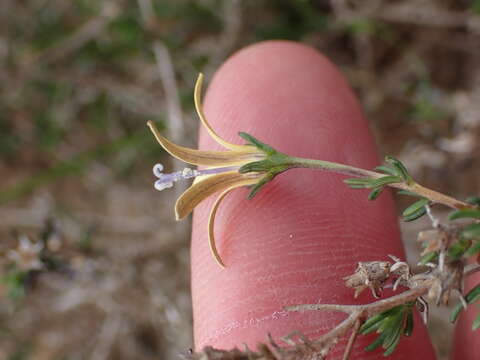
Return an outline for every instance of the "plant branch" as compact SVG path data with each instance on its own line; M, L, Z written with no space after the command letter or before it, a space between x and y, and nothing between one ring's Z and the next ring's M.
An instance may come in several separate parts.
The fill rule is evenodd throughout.
M342 164L327 161L301 158L294 157L290 157L290 168L307 168L332 172L355 177L370 179L379 179L385 177L387 174L380 173ZM432 202L442 204L455 209L475 209L475 206L458 200L448 196L425 187L415 182L409 184L406 182L398 182L387 184L387 185L397 189L409 191L432 201Z

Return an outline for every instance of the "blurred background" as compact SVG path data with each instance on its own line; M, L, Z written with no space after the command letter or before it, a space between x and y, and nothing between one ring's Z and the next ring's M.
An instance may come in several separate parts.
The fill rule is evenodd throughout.
M152 165L158 161L175 168L147 130L146 121L153 118L175 142L195 147L197 119L193 111L193 85L199 71L206 73L207 80L228 56L242 47L266 39L292 39L308 44L328 55L341 69L358 94L382 152L401 157L417 180L432 188L462 198L480 193L480 0L393 1L319 0L103 0L0 0L0 360L135 359L175 359L192 346L189 282L189 231L187 222L173 223L173 202L179 189L157 193L153 188ZM440 358L446 358L449 342L445 325L434 317L430 323ZM404 231L412 249L416 230L429 224L420 222Z

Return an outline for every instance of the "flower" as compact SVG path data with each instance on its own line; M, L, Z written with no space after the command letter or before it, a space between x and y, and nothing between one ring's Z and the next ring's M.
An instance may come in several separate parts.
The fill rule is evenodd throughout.
M40 258L41 251L43 250L42 244L38 243L34 243L26 236L22 236L19 238L18 247L14 250L9 250L7 255L8 259L14 262L18 267L20 269L24 271L36 270L40 270L43 268L43 264Z
M213 129L207 121L202 109L201 96L201 89L204 75L200 74L195 85L194 95L195 107L202 124L213 139L219 144L229 150L223 151L206 151L187 148L175 144L162 136L151 120L147 123L159 143L170 155L189 164L203 166L204 169L198 170L187 168L183 170L168 174L162 173L164 167L160 164L156 164L153 168L153 174L159 178L155 183L155 188L160 191L173 186L174 182L184 179L197 178L193 183L177 200L175 206L176 220L184 219L197 205L210 196L216 193L221 192L211 208L208 223L208 234L210 249L214 258L221 267L225 266L215 246L214 229L214 221L220 203L230 191L240 187L254 185L249 197L253 197L260 188L281 172L288 168L283 164L286 157L269 146L260 142L246 133L238 134L247 141L248 145L239 145L230 143L221 138Z

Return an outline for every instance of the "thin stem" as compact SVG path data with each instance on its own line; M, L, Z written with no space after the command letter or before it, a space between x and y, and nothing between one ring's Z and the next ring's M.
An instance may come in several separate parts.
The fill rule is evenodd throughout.
M362 322L359 318L355 323L352 329L352 332L346 347L344 353L342 360L347 360L350 358L351 352L352 352L354 343L358 335L359 330L362 324Z
M408 290L400 294L368 304L362 305L348 305L326 304L309 304L286 307L286 311L339 311L347 313L351 315L352 314L360 311L362 315L364 315L368 317L405 303L412 301L428 292L429 287L425 286L420 286L413 289Z
M290 157L290 166L293 168L308 168L332 172L355 177L374 179L378 179L387 176L384 174L347 165L327 161L294 157ZM465 209L469 208L474 209L473 205L463 202L448 196L425 187L417 183L408 184L405 182L400 182L398 183L391 183L387 185L395 188L412 192L429 199L434 202L442 204L455 209Z
M480 265L474 264L470 264L465 267L463 275L464 278L473 274L480 271Z

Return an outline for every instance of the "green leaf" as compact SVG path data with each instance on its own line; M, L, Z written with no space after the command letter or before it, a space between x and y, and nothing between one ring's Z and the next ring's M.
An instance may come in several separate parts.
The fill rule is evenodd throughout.
M480 299L480 284L479 284L469 291L465 297L466 302L470 305L471 304L475 302L479 299ZM452 323L456 321L459 315L464 308L463 309L463 305L460 301L454 308L451 313L450 320Z
M372 182L370 186L374 188L387 185L393 183L398 183L402 182L402 179L400 177L396 176L386 176L377 179Z
M452 260L456 260L460 259L469 248L471 244L471 241L465 239L461 239L450 246L448 250L448 255Z
M403 333L406 336L411 336L413 332L414 325L413 312L411 311L409 311L407 315L405 327Z
M386 334L382 333L370 344L366 347L365 348L366 351L370 351L374 350L380 346L383 342Z
M415 197L419 198L417 197L423 198L423 197L413 192L406 190L399 190L397 193L397 194L402 195L410 196Z
M480 241L476 241L465 253L465 256L469 257L478 254L480 251Z
M438 258L438 252L433 251L426 254L421 258L419 263L423 265L424 265L427 263L432 262Z
M474 197L470 197L466 199L466 202L470 204L475 205L479 207L480 207L480 196L472 196Z
M476 239L480 239L480 223L474 223L476 224L471 224L462 229L461 235L464 239L468 239L472 240Z
M480 314L478 314L474 321L472 325L472 330L476 330L480 328Z
M424 215L425 215L426 211L425 205L429 204L429 199L422 198L422 199L414 203L405 209L402 214L403 216L403 220L407 222L415 220L419 218Z
M403 329L402 328L404 317L404 312L402 311L389 319L389 327L385 331L387 334L383 343L383 347L388 350L393 344L398 343L401 334Z
M386 356L390 354L394 351L400 340L402 334L409 336L413 330L413 318L412 307L414 303L413 302L406 304L397 306L382 313L371 317L364 323L359 332L362 334L367 334L375 331L379 334L375 340L364 349L370 351L376 349L381 345L385 350L384 355Z
M407 222L413 221L421 217L426 214L426 210L425 208L421 208L416 212L410 215L403 218L404 221Z
M429 200L427 199L422 199L414 203L405 209L402 214L405 217L407 217L417 212L425 207L429 202Z
M465 297L467 304L471 304L475 302L480 299L480 284L479 284L473 288L469 291Z
M368 188L372 187L369 185L376 179L362 178L349 178L342 181L352 188Z
M374 168L374 170L385 173L389 175L395 176L399 176L399 174L392 168L382 165Z
M370 333L378 329L382 322L386 317L386 312L384 312L371 317L362 325L362 326L359 331L359 333L365 335Z
M251 190L247 197L250 200L257 194L260 189L274 178L276 174L271 173L267 173L266 175L259 180L256 184L252 186Z
M410 185L414 182L412 177L410 175L405 167L399 160L392 156L387 155L384 160L389 163L395 169L398 174L406 183Z
M382 186L371 191L368 196L368 200L370 200L372 201L378 198L378 196L382 193L384 188Z
M467 218L480 219L480 210L466 209L464 210L458 210L453 212L449 214L448 218L449 220L453 220Z
M243 138L247 143L247 144L252 145L254 146L268 155L272 155L272 154L276 153L276 150L270 146L260 141L254 137L247 133L243 132L239 132L239 136Z

